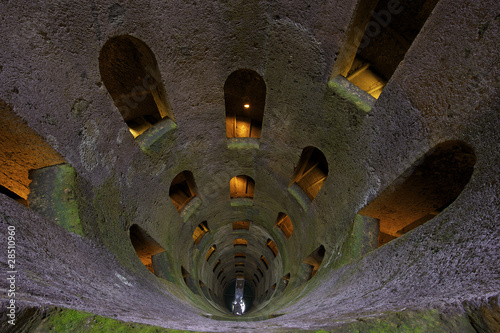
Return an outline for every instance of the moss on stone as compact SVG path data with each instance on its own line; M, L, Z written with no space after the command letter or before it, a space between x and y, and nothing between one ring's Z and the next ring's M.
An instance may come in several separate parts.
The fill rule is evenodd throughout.
M328 84L329 88L333 90L336 94L352 103L359 109L366 113L370 112L371 109L376 100L371 96L367 93L363 91L359 88L350 83L348 80L341 76L338 76L332 80Z
M85 234L79 216L79 206L76 197L75 186L76 172L73 167L67 164L56 165L31 171L29 176L32 180L30 187L31 191L28 197L30 208L49 219L54 221L67 230L82 236Z
M125 322L101 316L86 312L69 309L55 309L46 314L46 318L36 327L28 328L32 331L41 332L69 332L76 333L83 332L87 333L116 332L140 332L144 333L177 332L191 332L187 331L169 329L143 324L129 322Z
M177 128L177 124L171 119L166 117L164 118L152 127L147 130L137 138L137 141L142 150L146 152L153 151L159 151L164 144L165 140L167 140L168 136L173 130Z

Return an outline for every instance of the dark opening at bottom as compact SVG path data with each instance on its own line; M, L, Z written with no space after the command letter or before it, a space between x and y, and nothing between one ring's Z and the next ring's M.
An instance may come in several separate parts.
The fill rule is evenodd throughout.
M233 279L227 286L224 291L224 299L226 307L231 313L236 314L243 314L248 312L251 308L253 304L254 298L254 293L247 280L242 280L240 281L244 281L244 285L242 295L242 300L244 304L244 309L242 309L241 313L236 313L238 306L237 304L235 309L234 303L239 303L237 299L241 293L237 292L236 289L237 285L236 284L239 280Z

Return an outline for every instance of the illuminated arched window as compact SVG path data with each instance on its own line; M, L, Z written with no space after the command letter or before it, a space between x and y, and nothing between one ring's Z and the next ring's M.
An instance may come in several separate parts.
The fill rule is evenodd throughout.
M399 177L394 181L394 185L390 186L366 207L361 210L359 214L372 217L379 220L379 246L384 244L423 224L437 215L454 202L471 178L476 160L475 154L472 148L460 141L449 141L438 145L432 149Z
M219 259L218 259L215 264L213 268L213 272L215 272L215 271L220 264L221 264L221 260Z
M172 181L169 192L169 195L177 210L179 213L183 209L188 202L196 196L196 187L193 175L190 171L183 171L176 176Z
M204 235L210 231L209 229L206 221L200 223L195 229L193 233L193 240L195 245L196 245L200 242Z
M381 0L376 2L368 1L358 7L359 13L355 16L357 21L347 33L347 38L352 41L346 45L337 58L337 62L334 66L333 75L341 74L354 84L377 99L387 83L404 57L432 11L438 0L416 1L403 2L388 0ZM359 33L364 30L364 34ZM372 14L371 18L368 13Z
M304 148L294 174L292 182L298 185L304 192L308 196L310 200L314 200L316 196L326 180L328 173L328 163L323 153L318 149L314 147L307 147Z
M268 268L269 270L269 265L267 259L263 256L262 255L260 259L262 263L263 263L267 270Z
M65 163L65 160L41 137L34 131L26 125L25 121L16 115L10 106L0 99L0 112L2 119L0 123L0 193L4 194L13 199L27 206L31 180L29 177L29 171L40 169L50 166Z
M162 85L160 74L154 54L144 42L132 36L124 35L111 38L103 45L99 57L99 68L102 80L124 120L135 138L163 118L167 117L173 120L172 112Z
M254 180L250 177L245 175L238 175L240 176L233 177L230 181L230 198L254 198L254 192L255 184Z
M226 114L226 129L228 138L260 138L263 118L266 94L266 86L262 77L254 71L247 69L241 69L232 73L227 79L224 86L224 90Z
M268 239L266 243L266 247L270 249L274 256L276 257L278 253L278 248L276 244L273 240L269 239Z
M216 245L212 245L214 246L211 246L207 252L206 256L206 260L207 262L216 250Z
M137 225L133 224L130 228L130 236L131 242L135 250L137 255L143 264L154 274L154 270L151 257L154 255L165 251L146 231Z
M293 232L293 226L292 222L290 218L286 213L280 212L278 215L277 221L275 225L276 228L278 226L288 240L291 236Z
M248 241L244 239L235 239L233 242L233 246L242 246L246 247L248 245Z

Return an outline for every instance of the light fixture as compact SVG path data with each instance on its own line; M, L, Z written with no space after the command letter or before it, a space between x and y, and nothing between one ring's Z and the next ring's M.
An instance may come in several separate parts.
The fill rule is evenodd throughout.
M251 108L250 107L250 100L248 96L245 96L242 98L243 102L243 107L247 109Z

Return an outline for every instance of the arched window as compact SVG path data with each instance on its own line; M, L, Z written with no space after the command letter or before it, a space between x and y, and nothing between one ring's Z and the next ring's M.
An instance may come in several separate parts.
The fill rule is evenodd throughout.
M230 181L230 198L248 198L252 199L254 196L254 192L255 184L254 180L250 177L245 175L238 175L240 176L233 177Z
M206 260L207 262L216 250L216 245L212 245L207 252L206 256Z
M135 250L137 255L143 264L154 274L154 270L151 257L154 255L165 251L145 230L135 224L130 227L130 236L131 242Z
M250 222L246 221L235 221L237 222L233 222L232 225L233 230L249 230Z
M282 277L279 283L279 292L281 292L286 288L290 281L290 273L289 273Z
M357 27L353 25L353 30L346 33L353 42L347 44L337 58L342 60L334 66L334 75L341 74L354 84L374 97L378 98L387 82L391 77L402 60L432 11L438 0L416 1L410 1L402 3L390 0L382 0L375 2L369 1L359 6L359 10L366 12L356 16L362 18ZM368 10L373 15L368 19ZM375 9L370 5L377 3Z
M193 175L190 171L183 171L176 176L172 181L169 192L169 195L177 210L179 213L186 205L186 204L196 196L196 187Z
M273 240L269 239L268 239L266 243L266 247L270 249L274 256L275 257L277 256L278 252L278 248L276 244Z
M325 249L323 245L321 245L302 261L305 265L307 273L307 276L306 281L311 279L315 275L319 268L321 264L325 254Z
M314 147L305 147L303 150L298 164L293 177L292 184L297 184L309 198L310 200L314 200L327 178L328 172L328 163L323 153L318 149Z
M244 239L235 239L233 242L233 246L242 246L246 247L248 245L248 241Z
M224 90L226 114L226 129L228 138L260 138L265 104L266 92L266 86L264 80L259 74L252 70L246 69L241 69L232 73L227 79L224 86Z
M275 225L276 228L278 226L288 240L291 236L293 232L293 226L292 222L290 218L286 213L280 212L278 215L277 221Z
M198 283L198 287L195 281L191 276L189 272L182 266L181 267L181 271L182 277L185 283L192 292L196 294L199 294L198 289L199 284Z
M215 272L215 271L220 264L221 264L221 260L219 259L218 259L215 264L213 268L213 272Z
M65 163L64 159L48 144L19 117L14 112L10 106L0 99L0 113L2 117L0 124L0 193L4 194L13 199L27 206L31 180L29 178L29 171L40 169L50 166Z
M193 240L195 245L196 245L200 242L204 235L210 231L209 229L206 221L200 223L195 229L193 233Z
M269 269L269 265L267 259L263 256L262 255L260 259L266 268L267 269Z
M171 108L161 81L161 77L154 54L144 42L132 36L124 35L110 38L102 47L99 57L99 68L102 80L124 120L135 138L141 134L164 117L173 118Z
M359 214L372 217L379 220L379 246L384 244L423 224L440 213L456 199L468 183L473 173L476 157L472 148L460 141L449 141L438 145L416 162L406 171L398 179L367 206L361 210Z

